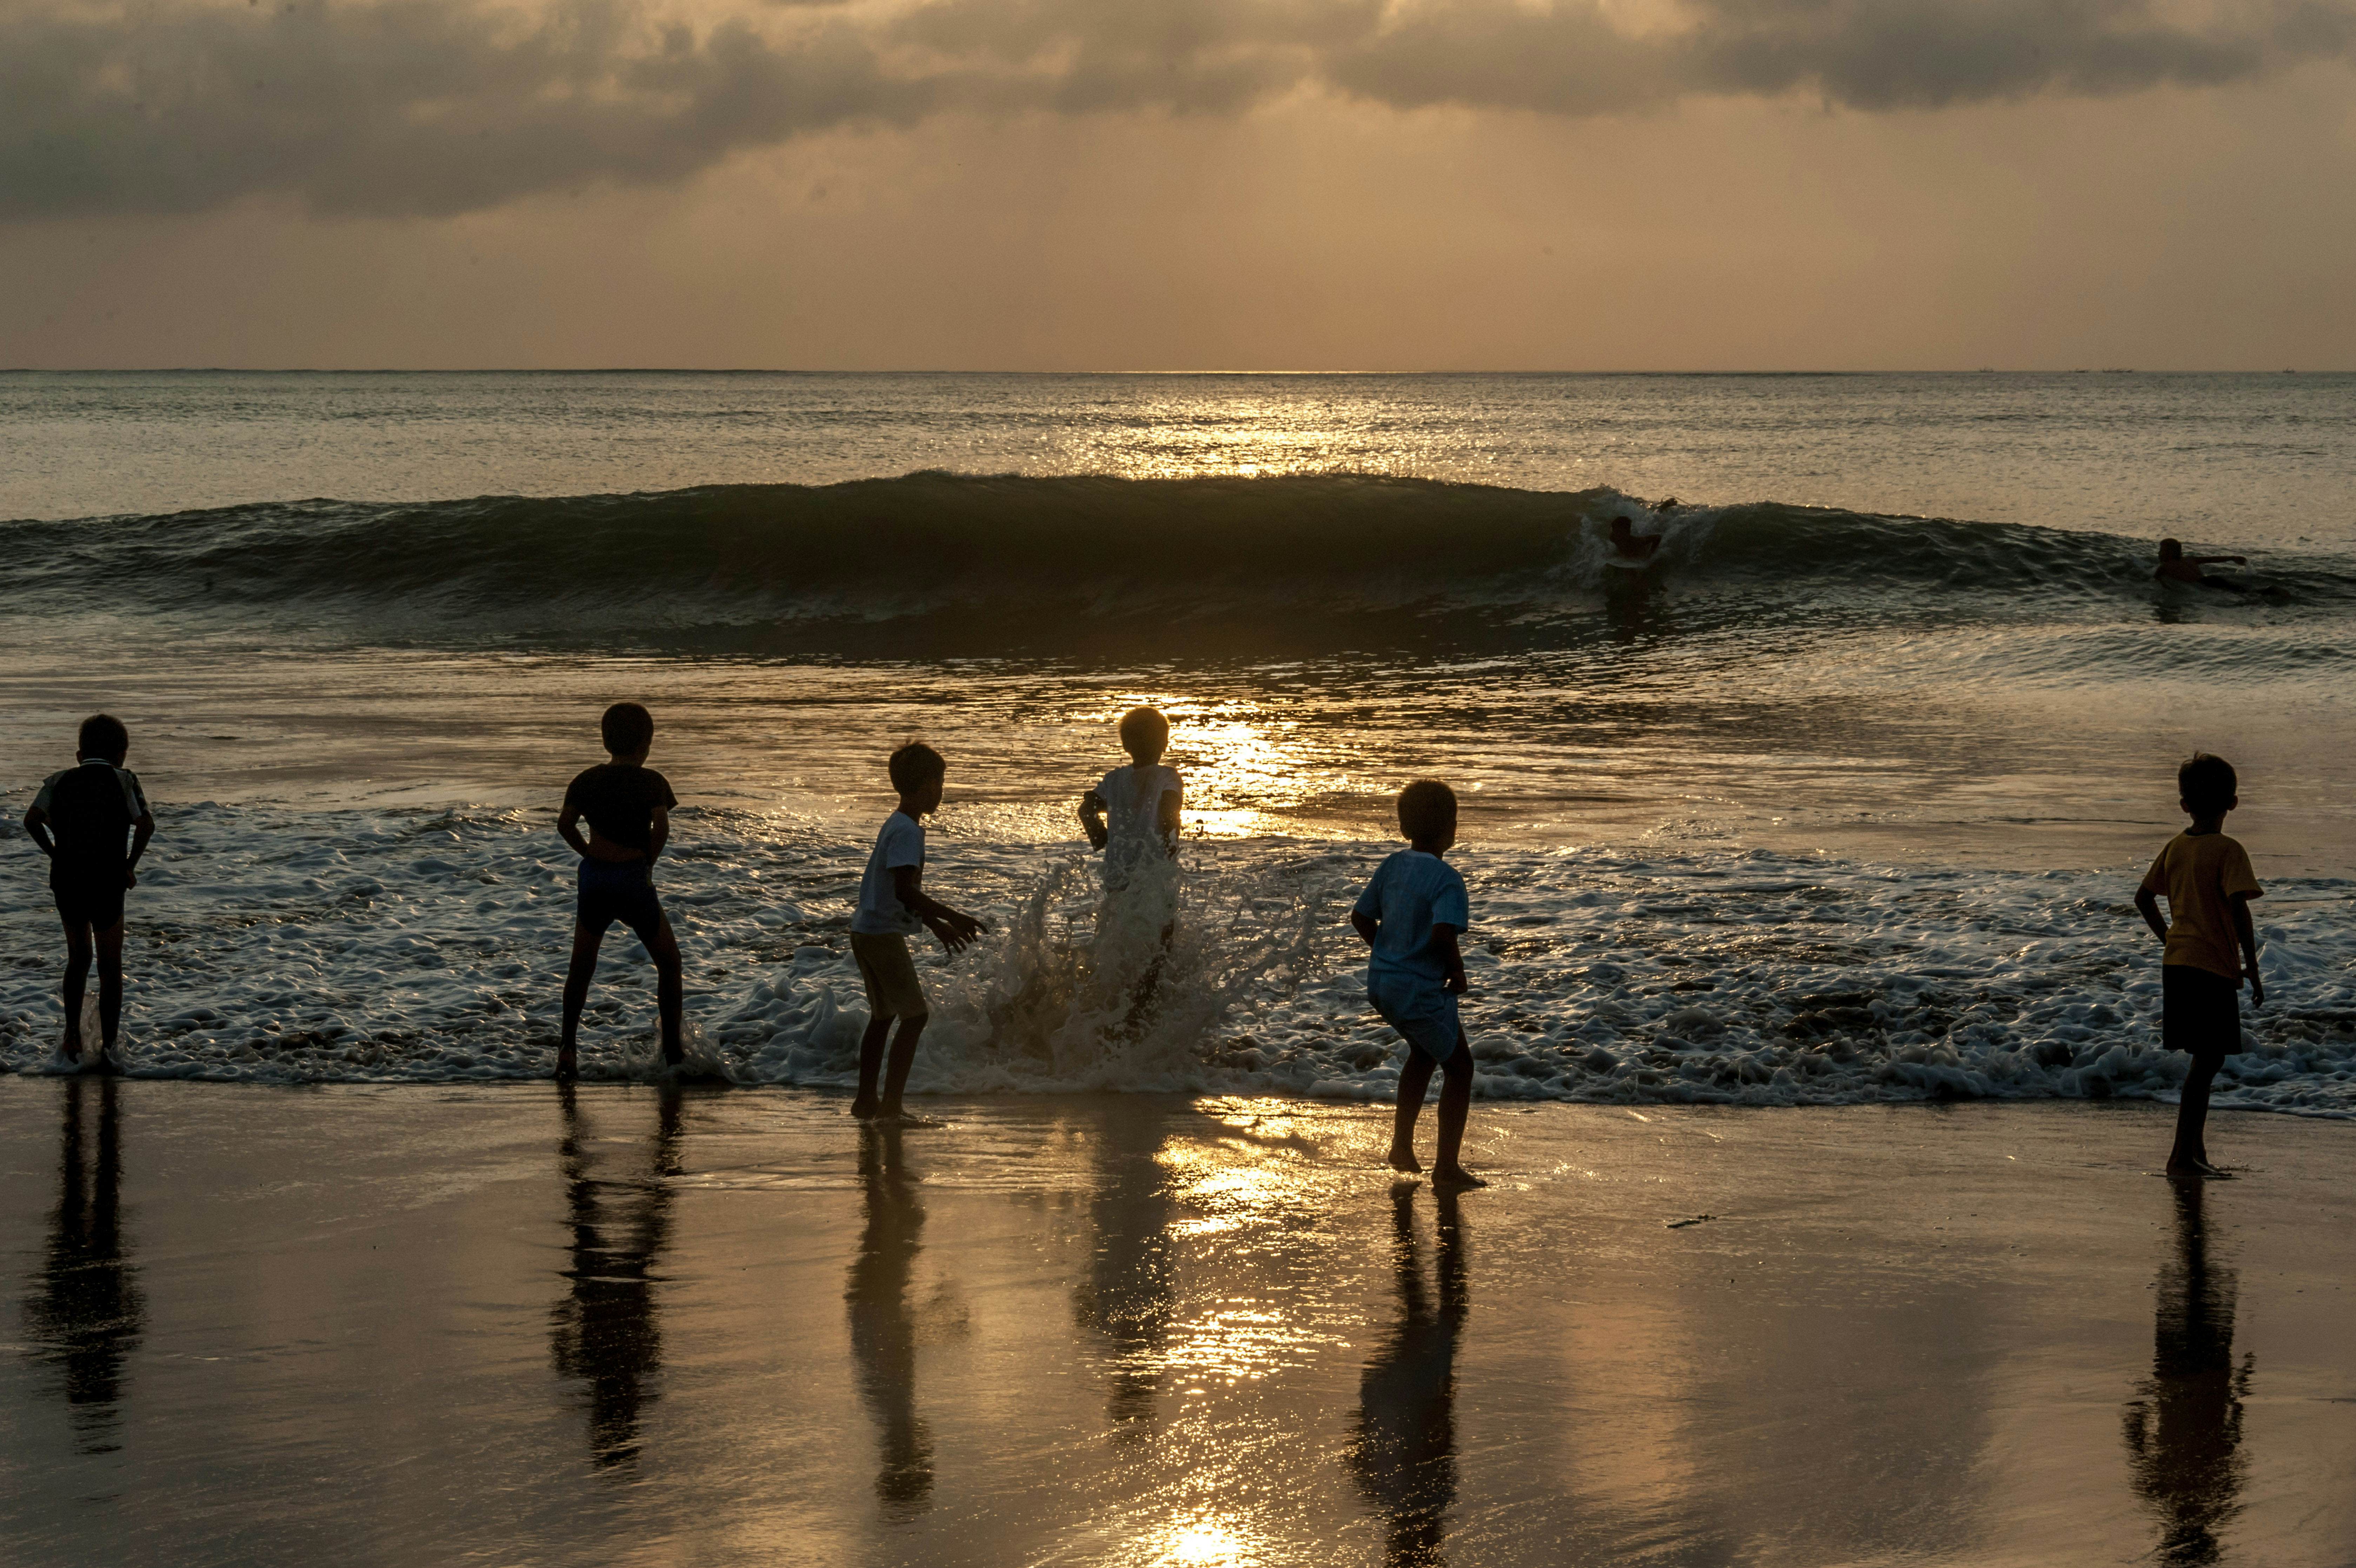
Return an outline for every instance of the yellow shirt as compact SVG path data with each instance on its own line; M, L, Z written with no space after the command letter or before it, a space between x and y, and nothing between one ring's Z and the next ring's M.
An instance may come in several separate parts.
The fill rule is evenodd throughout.
M2238 982L2243 973L2231 903L2234 895L2263 896L2244 847L2222 832L2198 834L2184 832L2172 839L2155 859L2141 886L2146 890L2167 897L2170 918L2164 952L2164 964L2196 966Z

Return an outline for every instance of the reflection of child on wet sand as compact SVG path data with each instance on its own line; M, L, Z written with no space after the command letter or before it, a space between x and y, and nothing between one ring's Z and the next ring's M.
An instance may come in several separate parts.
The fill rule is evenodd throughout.
M2200 568L2207 564L2222 563L2247 565L2246 557L2239 555L2190 556L2186 554L2179 541L2169 538L2160 541L2158 564L2154 574L2158 580L2219 588L2235 592L2244 591L2242 585L2229 579L2205 574Z
M2138 910L2163 943L2163 1043L2166 1049L2190 1052L2193 1062L2181 1091L2178 1125L2166 1171L2177 1176L2217 1176L2205 1150L2204 1127L2211 1084L2226 1056L2241 1049L2237 993L2244 978L2250 982L2254 1005L2265 1003L2248 900L2263 895L2244 846L2222 832L2224 817L2238 805L2236 773L2223 758L2198 753L2179 769L2180 806L2193 820L2190 827L2162 848L2135 897ZM2161 919L2158 899L2168 898L2169 918Z
M1410 847L1394 854L1380 865L1351 913L1351 924L1373 950L1367 967L1371 1004L1408 1044L1408 1058L1399 1074L1393 1142L1386 1161L1395 1171L1421 1171L1412 1148L1415 1125L1434 1069L1443 1073L1433 1179L1437 1186L1483 1187L1460 1162L1472 1078L1470 1050L1459 1018L1457 999L1468 987L1458 940L1470 919L1464 880L1442 857L1456 841L1457 800L1451 789L1436 780L1418 780L1402 791L1398 807L1400 828Z
M61 1053L68 1061L80 1060L83 1001L94 949L100 973L101 1062L111 1065L116 1049L123 995L122 958L125 892L136 884L135 865L152 838L155 824L137 777L123 767L128 748L127 728L118 720L102 713L84 721L79 733L76 766L46 779L23 822L28 835L50 861L49 882L70 950L63 983L65 1018Z
M851 929L851 948L870 1004L871 1019L861 1044L859 1086L851 1114L863 1119L902 1119L904 1090L930 1010L907 947L907 938L929 929L951 953L971 943L985 923L927 897L922 890L926 836L921 818L940 805L946 773L946 759L930 746L916 742L893 751L886 766L899 802L882 828L865 870ZM884 1061L887 1036L890 1043L888 1071Z

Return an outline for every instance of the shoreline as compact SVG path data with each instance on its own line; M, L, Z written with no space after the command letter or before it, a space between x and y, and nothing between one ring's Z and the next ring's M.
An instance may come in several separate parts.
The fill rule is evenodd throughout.
M0 1260L27 1304L17 1356L0 1359L10 1487L0 1530L23 1564L294 1563L342 1552L391 1568L477 1556L539 1563L1205 1563L1623 1560L1789 1565L1914 1558L1999 1565L2126 1560L2196 1530L2221 1559L2329 1568L2356 1552L2356 1359L2342 1330L2356 1263L2356 1136L2291 1118L2234 1118L2217 1138L2237 1180L2188 1187L2147 1176L2167 1146L2163 1109L1950 1106L1806 1108L1767 1118L1724 1108L1475 1107L1467 1157L1496 1185L1445 1201L1376 1167L1388 1117L1363 1107L1119 1095L952 1101L945 1127L863 1134L824 1099L599 1085L576 1090L328 1085L315 1092L0 1079Z

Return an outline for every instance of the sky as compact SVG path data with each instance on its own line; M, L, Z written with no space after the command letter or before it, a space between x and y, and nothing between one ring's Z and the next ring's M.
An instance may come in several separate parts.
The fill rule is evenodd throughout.
M0 0L0 367L719 367L1044 370L2356 369L2356 0Z

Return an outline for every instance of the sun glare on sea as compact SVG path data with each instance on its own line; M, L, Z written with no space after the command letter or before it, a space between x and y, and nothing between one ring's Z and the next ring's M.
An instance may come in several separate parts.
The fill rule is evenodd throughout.
M1158 706L1171 721L1170 760L1180 768L1185 782L1183 824L1189 836L1239 838L1281 831L1291 813L1313 798L1348 789L1349 778L1312 760L1309 749L1294 738L1300 724L1249 701L1196 702L1168 693L1124 693L1108 717L1115 720L1129 705Z

